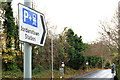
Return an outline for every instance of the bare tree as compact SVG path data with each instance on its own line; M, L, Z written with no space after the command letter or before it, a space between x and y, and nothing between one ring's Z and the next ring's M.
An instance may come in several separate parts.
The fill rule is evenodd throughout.
M116 48L117 49L119 45L119 44L118 40L119 42L118 37L119 37L118 34L118 13L116 10L116 13L114 15L111 20L108 20L100 21L99 27L100 27L102 31L100 32L99 32L101 36L100 41L103 41L104 45L107 45L112 52L114 47L114 50Z

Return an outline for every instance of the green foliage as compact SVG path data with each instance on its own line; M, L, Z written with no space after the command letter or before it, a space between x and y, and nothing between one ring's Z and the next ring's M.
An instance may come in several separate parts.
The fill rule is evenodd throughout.
M68 29L67 36L67 42L68 42L70 46L69 47L68 52L70 59L68 63L67 64L68 66L72 68L77 70L81 68L84 69L85 69L86 65L87 64L85 64L87 60L89 63L89 65L92 69L94 67L95 68L99 67L100 69L102 67L101 63L102 65L102 58L101 57L91 56L86 57L84 54L85 49L89 48L91 46L89 44L85 43L82 42L82 36L79 37L75 34L74 33L72 30L73 29Z
M120 79L120 64L116 65L116 75L118 80Z
M117 57L119 53L113 53L114 57Z
M92 56L88 56L87 58L86 56L86 61L90 62L89 63L89 65L92 69L93 67L96 68L101 68L102 66L102 58L100 57Z
M68 51L70 58L69 63L68 61L67 65L72 68L77 70L78 69L79 69L82 64L83 66L83 64L85 60L85 58L83 54L84 48L84 43L82 41L82 37L81 36L79 37L75 34L74 33L72 29L68 29L67 36L67 42L68 42L70 46Z
M118 60L119 55L115 57L114 56L113 63L115 64L116 76L114 76L118 79L115 80L120 80L120 69L119 58Z
M1 2L1 6L2 4L1 8L5 9L5 8L9 7L8 6L6 2Z
M105 65L105 68L110 68L111 66L110 67L110 62L108 60Z
M3 49L4 52L2 52L3 56L3 65L5 65L4 69L5 68L7 70L11 70L12 66L14 68L17 68L17 67L18 66L13 64L17 64L18 58L17 59L18 55L18 54L14 52L17 51L18 51L19 54L19 47L18 32L18 27L19 26L15 25L15 20L13 16L13 10L12 12L11 2L2 2L2 8L3 8L5 12L4 16L5 18L4 25L4 30L5 28L4 32L6 41L5 39L5 46L4 44L5 47ZM7 59L4 58L5 56L6 58ZM15 70L17 69L13 69ZM13 50L14 49L16 50Z
M44 68L49 69L51 65L51 46L50 42L51 42L49 38L47 36L45 46L44 47L36 46L32 47L32 54L33 52L32 57L32 61L33 59L32 63L33 65L32 66L33 71L38 65L39 64L44 67Z
M13 44L12 42L12 38L14 38L15 34L15 29L16 29L14 20L13 13L11 6L11 2L8 2L7 5L8 5L5 9L4 7L5 11L5 19L4 24L5 32L7 37L6 38L6 48L11 48Z
M39 64L33 69L33 74L37 74L40 73L45 70L44 67Z
M119 59L119 54L118 53L112 53L116 55L117 54L118 56L114 56L113 63L115 64L116 76L114 76L118 79L115 80L120 80L120 66L119 62L120 60Z
M4 66L3 70L6 71L18 72L22 71L17 67L19 66L15 63L7 62L8 63L3 63L3 68Z

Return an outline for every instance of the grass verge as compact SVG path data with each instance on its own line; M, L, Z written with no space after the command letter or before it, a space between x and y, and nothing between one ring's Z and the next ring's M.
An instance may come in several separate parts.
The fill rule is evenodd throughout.
M64 78L69 78L74 77L87 72L86 70L80 70L82 69L76 70L72 69L67 67L65 70ZM2 78L23 78L23 74L24 76L23 72L17 72L11 71L7 71L2 73ZM51 70L45 70L37 74L34 74L33 72L32 77L33 78L51 78L52 74L51 76L52 73ZM54 70L54 78L60 78L61 74L62 75L58 70ZM88 73L89 72L95 70L99 70L97 68L95 69L89 69Z

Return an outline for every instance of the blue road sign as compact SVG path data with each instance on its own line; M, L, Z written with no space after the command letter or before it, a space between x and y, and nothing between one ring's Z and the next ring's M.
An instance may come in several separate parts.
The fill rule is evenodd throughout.
M38 17L36 13L32 12L31 11L24 8L23 9L23 23L36 27L38 26L37 23Z
M41 13L35 10L25 6L23 4L19 3L18 5L19 13L18 11L19 15L19 40L22 41L37 45L44 46L44 45L46 38L47 32L46 27L44 14Z

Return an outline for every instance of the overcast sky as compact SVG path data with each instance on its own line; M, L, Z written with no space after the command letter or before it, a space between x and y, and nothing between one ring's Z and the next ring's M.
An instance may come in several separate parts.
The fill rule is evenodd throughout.
M100 20L108 19L109 20L113 15L117 9L118 3L119 0L33 0L33 1L35 5L35 9L40 12L45 14L46 21L49 21L51 27L52 26L57 26L56 34L60 34L63 30L65 26L66 27L72 28L76 35L77 34L79 36L81 35L83 39L83 42L90 42L95 41L98 37L99 39L99 35L98 33L99 29L98 25ZM18 9L18 5L17 5L19 2L24 4L24 0L13 0L13 8L14 14L16 17Z

